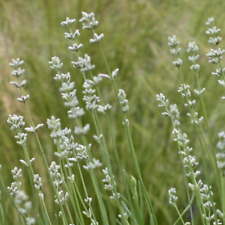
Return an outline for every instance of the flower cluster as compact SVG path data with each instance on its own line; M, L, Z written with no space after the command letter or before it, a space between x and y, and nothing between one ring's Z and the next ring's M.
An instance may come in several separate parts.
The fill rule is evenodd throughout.
M93 158L93 160L88 162L87 165L84 165L83 168L87 170L91 170L96 169L102 166L102 164L99 159L97 159Z
M216 27L211 25L214 25L214 19L210 17L206 23L207 26L212 26L212 27L207 30L206 33L209 37L209 41L208 42L215 47L216 46L222 41L222 37L218 36L221 30ZM221 62L223 54L224 54L225 50L221 49L222 48L219 48L215 49L211 49L209 53L207 54L206 54L209 59L209 63L218 65Z
M221 29L217 29L217 27L212 25L214 25L214 18L208 18L208 20L205 24L208 26L213 26L207 30L206 33L209 37L209 38L208 42L213 45L217 45L222 41L222 37L218 36L216 36L220 33Z
M183 61L179 58L180 53L181 49L182 48L178 47L180 43L180 40L179 42L174 34L172 37L168 37L168 45L170 48L170 52L175 58L176 56L176 60L174 62L173 60L173 65L177 66L175 67L179 67L181 66Z
M85 101L86 105L86 109L89 110L96 110L101 113L104 114L111 109L111 105L110 104L102 105L98 104L100 103L100 97L96 95L96 91L95 86L101 81L101 77L100 79L98 79L99 75L98 77L93 77L93 80L89 79L85 79L83 86L84 90L83 91L83 100Z
M100 99L95 93L96 93L96 90L94 88L94 82L92 80L88 79L87 78L84 82L83 87L84 88L83 93L84 95L83 100L85 101L86 105L86 109L89 110L94 110L98 109L99 105Z
M60 82L61 82L61 86L59 90L60 90L62 97L64 101L64 105L68 108L68 117L71 118L78 118L84 115L84 110L78 106L79 104L78 98L77 98L76 94L75 83L71 81L71 77L69 72L65 74L61 72L60 71L63 65L58 57L54 57L53 56L52 61L49 62L51 66L51 68L55 70L56 72L54 79ZM76 127L75 129L75 133L78 134L85 134L87 133L89 129L89 125L88 124L83 127ZM60 65L60 69L59 69L58 65Z
M225 68L222 68L221 63L221 61L225 52L225 50L220 48L215 48L217 49L211 49L209 53L207 55L209 59L209 63L215 64L219 66L216 70L216 72L212 72L212 75L217 76L219 77L218 82L218 83L224 87L225 87ZM215 47L220 44L221 40L222 42L222 37L218 36L216 36L220 33L220 29L219 29L215 26L214 26L210 28L205 33L209 35L209 43ZM213 18L209 18L207 23L205 24L209 26L214 25L214 20ZM224 97L221 98L224 99Z
M76 20L74 19L70 19L68 16L65 21L61 22L61 25L64 26L69 26L75 23Z
M89 57L86 53L84 56L85 57L78 57L78 61L72 61L71 63L73 64L74 68L76 68L80 69L81 72L85 72L93 70L95 67L96 66L91 64L91 60L90 55Z
M220 48L216 49L211 49L209 53L207 55L209 59L209 63L215 64L219 64L222 59L222 55L224 54L225 50L223 50Z
M11 126L11 130L14 130L16 133L15 137L18 141L17 140L17 144L24 146L26 145L27 135L27 133L22 132L22 128L25 126L25 122L23 120L23 116L12 115L10 114L7 120L7 123Z
M168 190L169 200L169 204L173 205L174 207L176 204L176 200L177 202L178 198L176 195L176 189L174 188L172 188Z
M69 167L73 166L73 162L76 162L80 160L88 160L88 150L86 146L79 144L74 142L74 138L72 134L71 133L71 129L65 128L66 129L61 129L61 127L60 120L52 116L51 119L48 119L47 122L49 129L51 129L51 136L53 139L58 148L58 151L54 154L60 159L66 159L66 162L65 167Z
M97 26L99 22L97 21L96 21L94 13L91 13L89 14L85 12L82 12L82 18L79 20L82 24L83 25L83 29L92 29L96 27Z
M40 174L34 174L33 179L33 183L34 187L38 192L39 197L43 200L44 200L44 195L42 191L41 192L42 186L42 178L38 175Z
M118 97L120 102L120 104L122 108L123 113L126 113L129 109L128 100L126 98L126 94L124 90L123 89L119 89Z
M22 66L24 63L24 61L19 59L19 58L16 59L12 59L12 62L8 64L14 69L11 73L11 75L15 77L16 79L17 77L17 81L11 81L10 83L15 87L21 89L26 85L27 81L25 80L20 81L22 76L25 72L25 69L21 68L21 64ZM29 95L24 95L26 96L22 96L16 99L19 100L17 101L25 103L29 98Z
M99 74L100 77L112 80L114 80L114 79L117 75L119 71L119 68L118 68L113 71L112 72L111 76L107 74Z
M63 63L61 61L59 57L55 56L53 57L52 58L50 62L49 60L50 68L56 71L58 71L63 67Z
M60 172L59 173L60 166L55 163L55 161L53 161L50 166L49 169L50 174L53 181L54 186L57 192L57 195L55 197L55 202L58 204L64 204L68 198L68 192L64 193L62 187L64 180Z
M178 143L179 153L181 155L183 166L185 170L186 177L192 181L188 183L189 188L195 193L197 192L203 203L203 216L206 221L211 222L215 221L213 224L221 224L220 219L215 219L217 218L213 212L213 208L212 208L215 204L213 200L213 194L210 187L202 182L198 177L200 173L196 168L199 164L195 156L191 155L191 153L193 150L189 145L189 139L187 138L187 134L182 132L179 126L179 121L177 124L179 113L176 106L172 108L175 108L176 113L171 114L169 110L169 102L162 93L161 95L157 95L157 99L160 107L164 107L166 111L162 114L169 116L174 127L172 132L174 136L174 141ZM169 190L169 203L175 206L177 198L176 194L176 190L173 188ZM182 93L185 95L187 94Z
M190 110L189 111L187 114L191 119L191 123L198 125L198 124L202 123L203 119L203 116L199 117L198 116L198 111L197 113L194 109L195 103L196 105L196 100L191 100L191 95L190 86L185 84L181 84L181 85L178 90L179 93L181 93L182 97L186 99L186 103L183 105Z
M34 185L35 189L40 190L41 190L42 186L42 180L40 176L38 175L40 174L34 174L34 179L33 179L34 181Z
M85 54L84 53L84 57L80 57L77 53L77 59L76 61L72 61L73 67L78 69L82 72L85 79L83 86L84 88L83 94L84 94L83 100L86 102L86 109L91 110L96 110L97 108L97 111L104 114L107 111L111 109L111 105L107 104L103 106L104 105L99 105L100 99L95 93L94 85L97 85L102 79L101 75L97 76L92 76L92 80L90 79L86 79L85 77L85 73L89 72L95 68L95 67L96 66L91 64L91 58L89 55ZM86 14L88 13L83 12L82 15L83 16L80 20L80 21L83 25L83 29L91 29L93 30L94 38L89 40L92 43L100 42L100 41L104 36L104 34L97 35L94 30L94 29L98 24L98 23L95 19L94 13ZM85 133L89 130L89 126L88 124L83 127L82 128L78 127L75 128L75 133L78 134L87 134ZM70 110L71 115L72 114L80 114L80 110L75 110L78 108L74 108ZM70 50L75 50L79 47L76 43L75 45L69 47ZM113 79L117 74L118 72L118 69L112 72ZM78 31L77 29L77 33L78 35Z
M94 30L94 29L99 23L100 22L96 21L94 13L91 13L89 14L85 12L82 12L82 17L79 21L82 23L83 29L91 30L93 31L93 35L94 37L90 39L90 43L98 43L104 38L104 34L102 32L99 36Z
M188 58L189 60L192 64L190 68L190 69L194 71L198 71L200 70L200 66L201 65L197 64L197 59L198 61L199 55L196 53L200 50L199 49L195 42L189 42L188 46L187 53L189 53L189 57Z
M214 202L213 201L213 196L212 187L206 184L204 184L200 179L197 183L197 190L199 191L202 203L203 209L203 218L208 222L214 224L222 224L220 218L223 218L223 213L218 209L217 208L215 213L212 212L215 207L216 203ZM189 187L193 190L195 189L194 185L189 183Z
M99 224L96 220L94 216L94 215L91 204L92 202L92 198L90 197L88 197L84 200L87 205L88 205L88 209L84 211L83 212L84 215L90 219L91 223L91 225L97 225Z
M90 39L90 43L97 43L101 41L103 39L104 35L102 32L99 36L97 33L94 33L94 38Z
M35 224L35 220L33 217L29 216L30 213L32 208L32 204L29 200L28 202L28 197L24 191L22 189L22 184L20 180L22 176L22 169L18 169L16 166L12 171L14 182L12 182L10 187L7 187L8 190L10 194L14 200L18 211L24 219L26 225L31 225Z
M111 193L113 194L109 197L112 199L118 199L120 198L120 194L117 192L115 192L116 182L114 176L112 178L110 175L107 167L105 167L102 171L105 176L106 177L102 180L105 185L104 184L105 190L112 192Z
M225 132L223 131L218 134L219 140L217 144L218 153L216 155L217 161L217 165L218 167L221 171L224 177L225 175Z
M72 40L74 43L70 46L68 46L68 49L71 51L78 52L83 46L84 45L80 43L80 44L76 41L79 36L80 36L80 32L79 29L76 29L74 33L73 30L72 32L71 25L75 23L76 20L74 19L70 19L67 17L65 21L61 22L61 25L67 27L69 31L70 32L65 32L65 38L69 40Z

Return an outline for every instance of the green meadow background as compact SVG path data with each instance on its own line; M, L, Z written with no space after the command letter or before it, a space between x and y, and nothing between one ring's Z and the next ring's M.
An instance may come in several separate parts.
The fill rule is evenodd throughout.
M17 144L6 122L8 115L13 113L25 115L24 109L21 103L17 103L18 92L9 83L11 70L8 65L11 59L19 57L25 61L27 85L26 92L30 94L29 106L36 123L44 123L52 115L61 118L63 127L72 124L67 117L53 73L49 68L48 62L52 56L59 56L64 64L64 72L70 71L80 97L82 92L82 75L72 67L71 62L73 55L67 50L68 44L64 37L64 30L60 23L67 17L79 19L82 11L94 12L100 25L96 28L97 33L104 33L103 47L112 69L121 68L116 81L119 87L126 91L130 109L127 115L130 121L130 126L136 151L142 174L160 224L172 224L177 218L174 208L168 204L168 189L176 186L179 198L178 205L180 210L185 208L187 201L181 165L176 145L172 140L171 131L172 127L168 119L161 116L161 110L157 106L155 95L162 92L169 98L171 103L177 103L181 114L182 127L189 136L191 145L200 162L201 158L197 139L186 113L181 96L177 91L179 83L177 70L173 66L167 43L168 36L176 34L181 43L182 51L181 55L184 61L183 70L185 82L196 88L195 76L189 69L189 63L187 59L186 49L189 41L196 41L200 48L200 60L201 66L200 77L202 84L206 89L205 97L209 120L215 144L217 140L217 133L225 128L225 106L220 99L224 91L217 83L217 79L210 74L216 68L207 63L207 59L205 55L210 49L205 32L206 28L205 23L208 17L215 17L216 25L222 28L221 36L225 38L225 0L220 0L96 0L0 0L0 145L0 163L3 167L1 172L7 185L12 181L10 170L17 166L21 166L18 160L23 158L23 152ZM104 98L113 106L110 116L113 125L122 164L128 173L132 174L133 165L128 154L128 148L124 130L120 120L115 98L109 82L105 81L100 84ZM80 41L85 45L81 54L88 53L96 67L93 74L107 73L97 45L89 45L90 31L81 31ZM40 137L49 161L54 160L54 148L46 125L39 132ZM34 164L35 170L44 176L46 171L42 171L42 161L38 160L37 147L32 136L30 136L28 146L30 154L37 158ZM82 120L92 123L87 114ZM119 189L123 190L123 184L118 182ZM44 187L45 192L50 195L48 187ZM91 141L94 133L90 132L89 137ZM81 24L76 23L77 28L81 28ZM95 153L98 157L98 149L96 148ZM101 121L104 127L104 116ZM111 144L109 136L107 143ZM225 41L220 46L224 47ZM116 172L116 163L114 167Z

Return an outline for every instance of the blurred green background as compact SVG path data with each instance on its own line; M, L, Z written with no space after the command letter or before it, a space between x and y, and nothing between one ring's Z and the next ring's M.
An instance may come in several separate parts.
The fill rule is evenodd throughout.
M15 113L24 115L25 113L22 105L16 102L19 93L8 83L11 79L8 63L14 58L21 57L25 62L27 84L26 91L31 95L29 105L36 123L46 123L46 119L53 115L61 118L63 126L69 123L57 86L53 78L54 74L50 71L48 63L52 56L57 55L63 60L65 72L70 71L80 96L82 89L82 81L81 74L73 68L70 62L74 57L67 49L68 43L64 38L64 30L60 23L67 17L79 19L82 11L94 12L100 24L96 29L97 33L104 33L103 46L112 69L120 68L120 72L117 78L117 84L127 92L130 108L128 116L138 159L144 179L155 209L160 224L170 224L177 219L175 211L168 203L168 189L172 186L177 188L179 199L178 204L180 209L184 209L186 205L186 199L180 162L176 146L172 141L171 132L171 126L168 120L161 116L161 109L158 109L155 95L162 92L170 99L171 103L177 103L181 112L182 126L189 136L196 155L201 159L197 140L183 105L183 101L177 91L179 83L177 71L172 65L172 60L167 43L168 36L176 34L181 43L184 62L183 69L185 80L192 88L196 88L195 76L189 69L186 51L188 41L196 41L200 48L200 63L202 64L200 76L202 84L206 89L206 105L213 135L216 143L217 133L224 128L224 106L220 100L223 90L217 84L216 78L211 76L211 72L216 69L207 63L206 54L210 47L207 42L205 22L209 16L215 17L217 27L224 28L225 14L224 15L225 1L221 0L130 0L16 0L0 0L0 80L1 84L0 92L1 96L0 103L0 162L3 166L3 176L8 186L11 180L10 170L16 166L20 166L19 159L23 158L22 150L16 144L12 133L6 123L9 114ZM104 82L100 85L102 92L108 102L114 106L111 116L123 166L128 172L132 174L132 163L127 156L128 150L125 134L118 116L116 102L108 82ZM86 31L81 31L80 40L85 46L81 54L88 53L92 58L92 62L96 65L95 74L107 72L97 46L88 44L90 33ZM46 125L39 134L49 160L53 159L54 147L49 137L49 132ZM36 156L37 148L31 137L29 145L31 155ZM87 115L84 122L90 122ZM220 36L224 37L225 28ZM80 24L76 23L77 28L81 28ZM36 163L36 167L40 169L40 165Z

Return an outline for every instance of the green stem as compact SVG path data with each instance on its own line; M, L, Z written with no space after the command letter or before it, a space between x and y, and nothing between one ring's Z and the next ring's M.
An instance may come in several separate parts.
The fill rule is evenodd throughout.
M179 218L181 221L183 225L185 225L184 221L176 205L174 205L175 208L178 214Z
M219 171L217 164L217 161L215 149L213 142L212 137L211 131L209 127L209 122L207 112L205 105L204 99L201 93L200 98L201 104L203 109L204 117L205 117L206 125L208 132L211 146L213 154L214 164L214 168L216 168L216 172L217 176L216 175L217 181L217 187L221 187L220 186ZM196 76L197 84L199 91L201 91L201 87L200 83L199 74L200 73L196 72ZM220 189L218 188L219 193L220 191Z
M117 189L115 183L115 179L113 173L111 164L109 154L108 148L103 134L102 139L102 144L103 153L106 163L107 167L109 171L110 178L112 179L113 191L117 196L117 193ZM96 131L98 136L101 134L102 134L101 124L100 124L98 116L96 110L93 110L92 113L93 119L95 126ZM121 205L118 198L116 195L116 203L119 210L121 214L122 218L122 219L125 223L125 219Z
M174 225L176 225L181 219L188 210L189 208L190 210L194 199L194 194L193 194L188 205L181 214L177 214L179 215L179 218L175 221Z
M90 176L93 184L94 186L95 191L99 205L101 214L102 216L102 220L103 224L109 224L108 219L108 218L104 204L101 193L98 183L96 175L94 170L91 169L89 172L90 172ZM88 155L90 159L90 162L93 159L91 150L90 150L88 142L86 137L83 134L82 139L82 143L87 147L88 151ZM76 119L76 121L79 127L83 127L81 122L80 119Z
M115 96L116 96L117 102L119 106L122 117L123 122L125 129L129 147L132 158L136 172L141 183L142 189L143 187L144 194L146 201L149 214L153 216L154 223L157 224L157 222L150 198L149 199L148 193L144 184L140 170L136 156L135 150L133 144L129 128L127 124L125 115L122 110L122 109L118 96L118 90L114 81L112 77L112 73L110 69L109 65L104 52L101 42L99 42L99 47L104 61L108 72L110 77L111 77L111 81L113 88Z

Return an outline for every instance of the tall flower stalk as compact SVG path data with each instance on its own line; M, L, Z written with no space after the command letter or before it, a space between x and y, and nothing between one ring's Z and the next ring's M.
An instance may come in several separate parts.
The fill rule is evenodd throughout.
M24 77L26 73L23 60L15 59L9 64L13 69L11 73L15 80L9 82L20 91L17 100L24 105L27 116L10 114L7 121L14 135L16 143L22 148L23 155L18 162L19 166L15 166L11 171L10 183L6 184L2 176L3 170L0 164L0 223L6 225L11 222L8 215L8 205L11 205L17 215L20 225L44 225L61 224L65 225L86 224L97 225L101 224L120 225L142 225L146 224L157 225L158 219L155 214L149 193L144 183L141 170L138 163L129 124L129 97L124 89L117 87L116 78L119 74L119 68L112 70L105 54L103 45L104 33L98 34L96 30L99 23L96 19L94 13L82 12L82 17L79 21L83 29L92 31L89 45L97 44L107 72L96 75L94 61L88 53L83 53L83 45L80 41L82 36L79 29L73 28L77 20L68 18L60 24L66 29L65 37L70 43L67 49L75 54L71 62L75 71L65 72L62 60L54 55L49 62L50 67L55 73L54 80L59 83L59 89L70 123L66 126L54 115L49 115L47 125L54 148L53 154L48 159L39 137L39 132L45 128L43 123L35 125L32 114L28 106L30 98L24 89L27 83ZM190 70L195 73L197 88L192 91L190 85L185 83L186 78L183 73L182 69L185 62L181 56L180 42L174 34L168 40L170 52L174 58L173 65L177 67L180 80L178 92L183 99L187 117L192 125L200 145L193 148L181 120L178 104L170 104L169 100L161 93L155 96L159 105L163 110L162 115L169 118L172 127L171 134L177 147L182 169L184 185L180 188L174 183L168 191L169 203L176 212L177 216L173 224L194 225L197 221L204 225L218 225L225 224L225 132L221 130L215 143L210 129L204 95L206 90L201 84L200 80L199 47L195 42L189 42L187 52L190 63ZM129 174L126 170L126 166L121 163L119 148L111 121L110 112L114 105L107 102L99 84L107 81L111 82L111 87L119 109L129 151L127 157L131 158L134 169L134 174ZM225 87L225 70L222 65L224 50L218 47L223 38L219 36L221 30L214 25L214 18L209 18L206 24L209 28L206 33L209 37L208 43L213 46L207 55L209 63L217 66L216 71L211 74L217 76L219 85ZM40 162L32 156L29 143L29 135L34 135L46 173L46 177L39 173ZM180 209L179 196L180 189L186 189L187 205ZM82 79L83 85L78 88L73 78L73 73L81 73L74 79ZM203 168L198 157L197 150L201 151L203 162ZM196 110L199 103L202 108L203 116ZM90 119L87 124L84 114ZM107 127L108 135L103 129ZM114 159L110 154L114 153Z

